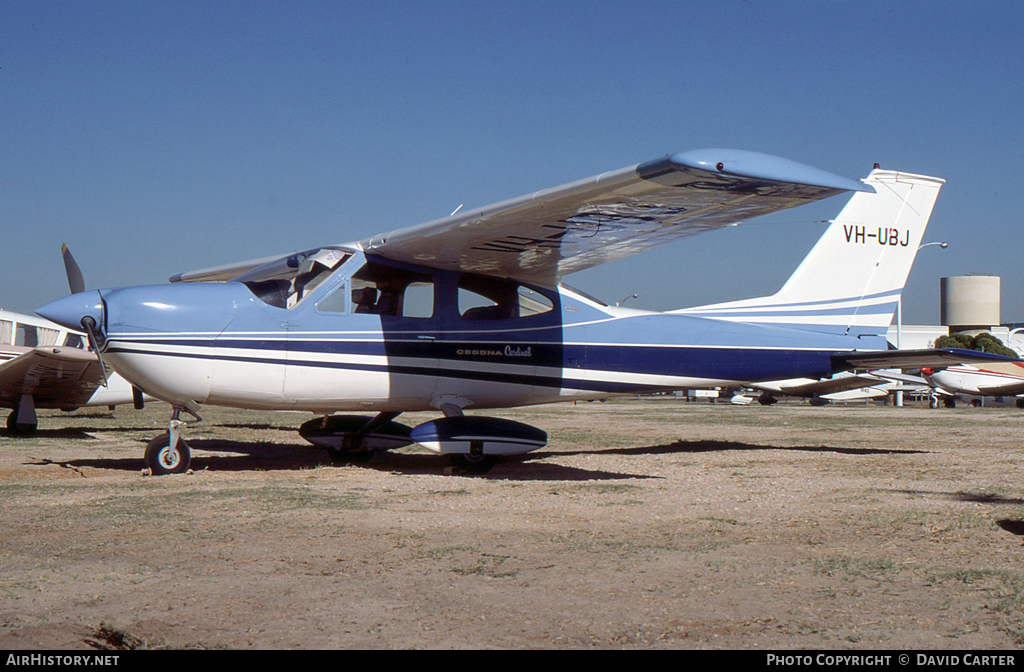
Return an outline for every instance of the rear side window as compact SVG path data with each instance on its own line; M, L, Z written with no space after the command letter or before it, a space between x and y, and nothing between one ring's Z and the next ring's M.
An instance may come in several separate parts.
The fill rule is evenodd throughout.
M554 308L553 302L538 290L511 280L466 274L459 279L458 307L460 315L467 320L504 320L522 318L549 312Z

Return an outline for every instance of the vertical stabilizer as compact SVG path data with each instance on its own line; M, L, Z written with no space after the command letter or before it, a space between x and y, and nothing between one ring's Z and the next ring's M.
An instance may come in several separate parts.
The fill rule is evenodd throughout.
M884 335L888 329L944 179L876 169L864 181L875 188L875 193L856 192L784 286L772 296L684 309L672 312L734 321L782 326L849 335Z

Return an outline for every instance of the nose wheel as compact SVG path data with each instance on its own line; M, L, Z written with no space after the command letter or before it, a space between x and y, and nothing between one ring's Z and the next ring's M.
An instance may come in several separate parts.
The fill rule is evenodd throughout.
M184 473L188 470L191 456L189 447L183 439L179 437L173 447L170 440L170 434L163 434L149 442L145 452L145 464L153 475Z
M186 410L175 406L168 427L168 432L157 437L148 443L144 456L144 462L152 475L162 475L188 472L191 456L191 452L188 445L180 435L180 429L185 423L179 419L181 411ZM194 415L193 411L187 411Z

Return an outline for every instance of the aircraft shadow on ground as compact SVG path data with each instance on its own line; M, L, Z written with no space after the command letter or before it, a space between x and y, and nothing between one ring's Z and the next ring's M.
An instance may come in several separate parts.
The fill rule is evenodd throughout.
M634 456L736 451L775 450L825 452L855 455L902 454L925 452L908 450L844 448L824 446L801 446L783 447L723 441L679 441L669 444L637 447L584 449L571 451L539 451L518 457L498 458L495 466L489 473L477 476L494 480L535 481L539 480L570 481L613 480L658 478L618 471L594 470L545 462L546 458L577 455L619 455ZM232 472L262 470L297 470L333 465L325 450L305 444L200 439L188 441L194 452L191 467L193 471L203 470ZM427 453L385 452L373 456L368 462L350 466L404 474L446 474L465 475L453 470L441 456ZM28 463L38 465L58 464L75 471L86 467L125 471L142 471L145 467L140 450L140 457L81 459L58 463L46 459ZM87 436L88 429L53 430L68 439Z
M204 470L230 472L265 470L299 470L332 465L332 461L323 449L304 444L210 440L193 440L188 442L193 451L190 468L194 471ZM535 462L536 456L532 459L514 458L499 458L494 468L488 473L476 477L505 480L549 480L553 481L635 479L651 478L643 475L576 468L556 464ZM428 453L385 452L374 455L366 464L336 465L340 468L365 468L402 474L444 474L467 475L454 472L441 456ZM78 459L59 462L43 458L32 457L28 465L39 466L57 465L82 473L81 469L90 468L140 473L145 467L140 446L139 457ZM551 456L565 453L547 453Z
M640 447L612 448L597 448L590 450L580 450L556 454L604 454L637 455L680 454L738 451L765 451L770 450L803 452L834 453L850 455L881 455L926 453L928 451L879 448L848 448L825 446L781 446L750 444L741 442L698 440L696 441L678 441L668 444ZM549 456L557 453L530 453L530 456L542 455Z
M78 440L95 438L88 433L98 431L103 431L98 428L63 428L61 429L41 429L26 435L19 435L13 434L7 431L0 432L0 436L5 436L20 441L28 441L34 439L59 439Z
M1007 506L1024 506L1024 499L1015 497L1009 497L988 493L975 493L962 491L952 492L909 490L895 490L894 492L919 497L934 498L952 501ZM1024 520L1004 518L995 521L996 525L1005 531L1017 536L1024 536Z
M1024 498L1009 497L988 493L976 493L961 491L953 492L931 491L900 489L892 492L909 495L916 497L932 498L963 502L969 502L982 504L1024 506Z
M230 456L193 456L192 470L206 468L213 470L286 469L300 469L333 464L324 449L302 444L277 444L211 440L188 442L193 449L216 453L235 453ZM631 474L583 469L548 463L532 463L528 458L498 458L495 467L489 472L478 477L503 480L598 480L648 478ZM365 463L336 466L340 467L365 468L402 474L444 474L465 475L453 471L443 457L431 453L397 452L386 451L376 454Z
M1020 520L1006 519L996 520L996 523L1000 528L1017 536L1024 536L1024 521Z

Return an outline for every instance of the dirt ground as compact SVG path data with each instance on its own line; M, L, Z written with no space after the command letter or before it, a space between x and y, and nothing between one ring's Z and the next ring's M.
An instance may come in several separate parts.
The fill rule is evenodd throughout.
M194 449L192 474L157 477L142 475L144 444L166 427L168 407L152 403L144 410L42 412L37 435L19 439L0 432L0 649L87 649L91 646L265 649L383 648L1014 649L1024 644L1024 449L1020 441L1024 410L981 408L737 406L652 398L550 406L493 413L539 426L550 433L549 446L520 460L499 463L486 477L450 474L439 457L413 447L375 456L367 465L336 466L294 432L307 415L205 409L204 422L188 426L186 437ZM398 419L413 425L430 416L411 414Z

